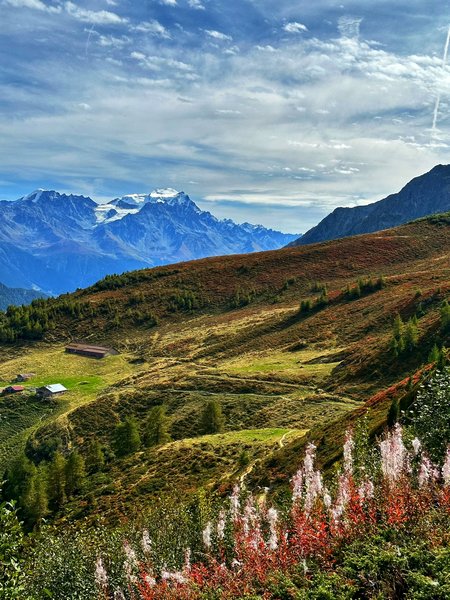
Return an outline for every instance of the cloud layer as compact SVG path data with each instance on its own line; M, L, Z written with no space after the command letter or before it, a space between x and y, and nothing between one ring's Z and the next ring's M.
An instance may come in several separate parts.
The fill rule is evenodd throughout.
M142 4L118 0L75 1L0 0L3 26L0 36L0 50L7 59L2 73L0 175L2 198L15 198L38 186L89 193L98 199L165 185L184 189L203 206L220 215L262 223L296 232L306 230L337 205L354 205L378 199L439 162L449 162L448 102L450 93L450 69L441 63L447 32L445 15L439 20L438 2L392 2L351 2L342 7L322 0L299 9L298 2L243 1L153 0ZM440 99L436 130L431 130L437 95Z

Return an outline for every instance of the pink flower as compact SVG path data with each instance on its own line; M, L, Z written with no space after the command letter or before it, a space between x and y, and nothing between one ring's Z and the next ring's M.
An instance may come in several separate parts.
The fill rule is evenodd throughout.
M211 540L212 526L211 522L208 522L204 530L202 535L203 537L203 542L205 546L205 548L209 551L211 548L212 544Z
M352 473L353 469L353 459L354 441L351 432L347 431L345 437L345 442L343 447L344 469L345 473Z
M97 586L104 591L107 589L108 583L108 576L101 557L98 557L96 561L95 570L95 581Z
M414 455L417 456L421 448L421 443L420 441L417 437L413 439L412 444Z
M225 511L221 510L219 514L219 519L217 525L217 536L219 540L223 540L225 535L226 519L226 515Z
M396 424L393 429L380 444L382 472L386 479L391 483L395 482L400 477L404 470L407 453L402 438L402 429L400 425Z
M447 449L446 457L442 468L442 475L444 482L445 486L450 486L450 444Z
M240 508L240 489L239 485L236 484L233 489L233 493L230 497L230 512L233 520L237 520L239 516Z
M271 550L275 550L278 546L278 535L277 531L278 513L276 509L270 508L267 513L267 518L269 525L270 530L270 534L268 542L268 545Z

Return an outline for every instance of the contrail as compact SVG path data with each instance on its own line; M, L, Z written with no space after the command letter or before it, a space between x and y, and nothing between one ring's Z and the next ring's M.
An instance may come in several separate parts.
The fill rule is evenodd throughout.
M433 117L432 132L432 137L435 137L436 133L438 116L441 100L441 91L439 90L436 100ZM450 44L450 27L449 27L447 35L442 63L443 70L446 67L447 63Z
M87 58L88 53L88 49L90 41L91 36L94 30L94 23L89 31L86 43L85 50L85 57ZM450 35L450 28L449 30L449 37Z

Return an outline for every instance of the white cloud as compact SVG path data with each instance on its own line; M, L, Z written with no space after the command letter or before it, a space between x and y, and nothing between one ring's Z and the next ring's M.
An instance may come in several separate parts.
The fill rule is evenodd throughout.
M289 33L296 33L307 32L308 28L303 24L298 22L290 22L283 26L284 31L288 32Z
M165 69L172 69L188 73L192 73L194 69L191 65L180 61L169 58L165 58L160 56L147 55L141 52L133 51L130 55L132 58L138 61L140 65L151 70L158 71Z
M205 33L212 38L223 41L232 41L232 37L221 32L214 30L205 30Z
M3 4L18 8L28 8L42 11L52 13L60 13L62 9L58 6L52 6L46 4L40 0L4 0Z
M205 6L202 4L200 0L188 0L188 5L192 8L198 10L205 10Z
M98 43L101 47L121 49L127 44L131 43L131 39L125 36L119 38L112 35L105 36L100 34L98 37Z
M160 3L164 5L171 6L176 6L177 4L177 0L160 0Z
M151 20L153 21L148 21L139 23L138 25L134 27L134 30L138 32L147 33L157 37L166 38L164 39L169 39L172 37L168 31L161 23L156 20Z
M66 1L64 5L66 12L75 18L83 22L101 25L119 25L128 23L128 19L121 17L115 13L103 10L99 11L93 11L82 8L70 1Z
M338 21L338 29L343 37L352 38L358 38L360 31L360 25L363 20L362 18L351 16L341 16Z

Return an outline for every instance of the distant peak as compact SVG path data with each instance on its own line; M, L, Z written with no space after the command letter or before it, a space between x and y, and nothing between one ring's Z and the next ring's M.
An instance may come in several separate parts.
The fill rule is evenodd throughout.
M156 189L152 191L149 195L151 198L173 198L181 194L184 194L184 192L180 192L172 188L163 188L161 189Z
M35 190L29 194L23 197L22 200L30 200L34 202L38 201L42 194L45 193L57 193L51 190L46 190L42 188L38 188L40 189Z

